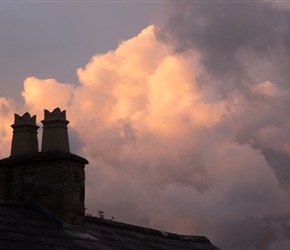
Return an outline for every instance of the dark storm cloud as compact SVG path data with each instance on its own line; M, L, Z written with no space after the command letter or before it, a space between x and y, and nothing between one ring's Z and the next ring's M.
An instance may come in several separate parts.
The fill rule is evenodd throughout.
M219 87L219 90L224 93L231 91L235 88L249 84L250 79L248 69L260 60L265 61L269 60L274 61L279 64L279 72L285 78L289 79L289 63L284 59L288 58L290 45L289 41L290 37L290 11L286 9L278 8L274 4L258 1L234 2L200 2L184 3L176 1L172 3L167 3L167 23L157 32L159 39L173 45L176 52L181 53L186 53L191 50L197 50L201 56L200 60L206 71L206 75L211 79L215 78L215 84L224 85ZM200 80L204 85L206 80Z

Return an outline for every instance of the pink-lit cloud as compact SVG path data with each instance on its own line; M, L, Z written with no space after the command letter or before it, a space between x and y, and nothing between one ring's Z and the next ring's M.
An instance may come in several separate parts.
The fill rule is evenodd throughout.
M14 101L10 99L7 99L3 97L0 97L0 112L1 116L0 125L0 154L3 158L4 157L10 154L10 145L12 137L11 129L10 125L13 123L14 115L14 110L18 110Z

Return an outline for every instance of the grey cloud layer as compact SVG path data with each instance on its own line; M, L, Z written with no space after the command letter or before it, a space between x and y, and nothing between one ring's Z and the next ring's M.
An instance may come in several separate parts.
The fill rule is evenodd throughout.
M266 63L266 61L270 61L276 64L277 75L270 74L265 74L273 79L263 79L266 80L280 80L280 74L285 79L289 80L289 64L287 60L289 53L290 20L289 9L278 8L278 4L257 1L245 2L206 2L184 3L176 1L176 3L167 3L168 18L167 22L158 34L160 39L174 46L175 50L180 53L185 53L189 50L197 50L201 55L200 61L205 68L207 77L209 76L214 79L215 85L221 85L218 90L223 93L231 91L235 88L241 88L250 81L249 69L256 63Z
M200 91L206 91L214 89L215 96L212 100L224 100L228 102L231 115L227 116L215 129L215 132L225 134L227 138L241 145L249 145L260 152L277 177L281 186L281 190L285 189L289 198L290 177L289 170L290 157L288 149L290 138L289 115L290 111L289 94L290 66L289 59L290 17L289 4L269 3L257 1L247 2L209 2L181 3L177 1L167 4L167 19L164 26L158 30L157 37L163 42L172 46L176 54L187 55L194 52L198 54L203 70L197 78ZM244 249L252 248L259 249L286 249L290 247L288 222L289 216L279 217L274 206L271 216L266 217L260 216L256 205L270 193L265 191L252 200L252 216L241 215L241 219L224 221L219 225L221 229L220 233L217 237L221 247L230 249L240 247ZM250 198L254 194L246 186L233 192L233 201L238 203L241 196ZM255 91L255 85L269 80L276 85L274 90L269 83L260 86L259 91ZM261 179L262 172L256 172L252 178ZM256 182L257 187L263 189L265 184ZM237 106L237 99L242 100ZM229 206L223 209L230 210ZM236 164L235 159L231 164ZM271 197L268 202L271 203Z

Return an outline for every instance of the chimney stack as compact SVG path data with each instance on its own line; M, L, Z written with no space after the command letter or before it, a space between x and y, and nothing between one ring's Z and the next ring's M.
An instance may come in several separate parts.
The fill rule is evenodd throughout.
M11 156L7 158L0 160L0 200L13 205L22 206L29 200L34 201L68 223L75 224L80 224L84 221L85 209L84 203L85 187L85 177L84 166L89 162L85 159L69 152L67 123L65 112L57 108L52 112L45 110L45 117L42 122L44 126L42 147L42 151L38 153L36 116L31 117L29 113L26 113L21 117L15 113L15 122L12 126L14 130L12 143Z
M36 117L35 115L31 117L29 113L27 111L22 117L17 114L14 115L14 124L10 126L13 128L12 146L11 149L11 156L26 154L36 153L38 152L38 148L37 131L39 127L36 124Z
M51 112L47 111L49 110L44 110L44 120L41 121L43 125L43 131L42 148L41 152L48 151L57 150L61 150L66 152L70 152L69 145L67 126L69 122L69 121L66 120L66 111L61 111L58 107Z

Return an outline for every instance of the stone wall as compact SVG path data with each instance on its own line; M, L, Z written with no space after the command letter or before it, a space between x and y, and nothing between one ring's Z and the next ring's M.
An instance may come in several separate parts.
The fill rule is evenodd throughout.
M7 203L19 206L21 206L29 200L35 201L68 223L77 224L82 223L85 211L84 210L85 180L84 166L88 163L85 159L70 153L59 151L52 151L48 152L44 152L23 156L10 157L0 161L0 199Z

